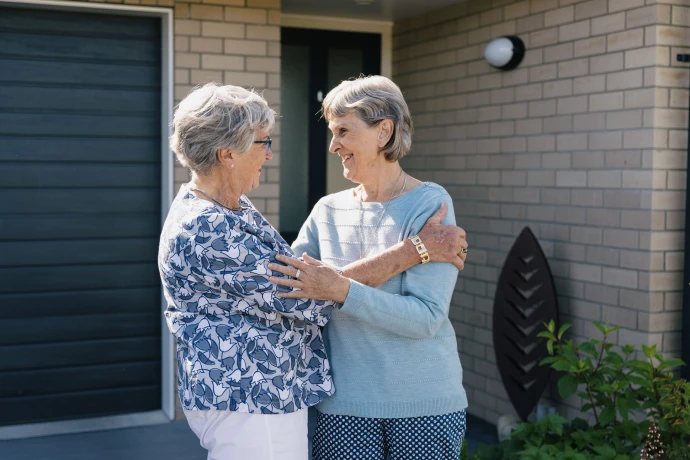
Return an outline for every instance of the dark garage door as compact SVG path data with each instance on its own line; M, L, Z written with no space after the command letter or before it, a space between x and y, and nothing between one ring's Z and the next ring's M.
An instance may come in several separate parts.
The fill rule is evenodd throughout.
M161 61L161 26L158 18L0 7L0 425L80 418L161 409L160 290L156 262L157 243L161 212Z

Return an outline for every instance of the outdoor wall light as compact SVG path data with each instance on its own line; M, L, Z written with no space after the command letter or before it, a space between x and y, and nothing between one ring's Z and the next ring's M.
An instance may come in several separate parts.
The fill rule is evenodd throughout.
M523 58L525 53L525 46L523 41L517 36L505 36L492 40L486 47L484 53L485 58L490 65L500 70L510 70L514 69L519 65Z

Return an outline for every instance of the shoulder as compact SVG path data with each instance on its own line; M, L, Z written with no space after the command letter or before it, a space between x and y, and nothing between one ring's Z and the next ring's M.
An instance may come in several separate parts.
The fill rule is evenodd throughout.
M424 182L416 188L409 192L410 193L416 192L415 196L418 202L428 203L428 205L439 205L443 202L452 202L452 199L446 189L440 185L432 182Z
M316 206L329 208L346 207L351 207L353 202L352 195L352 189L348 189L340 192L333 193L325 196L318 201Z

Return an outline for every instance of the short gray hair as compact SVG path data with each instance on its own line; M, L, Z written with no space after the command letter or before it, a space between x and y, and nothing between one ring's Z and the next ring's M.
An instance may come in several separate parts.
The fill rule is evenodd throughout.
M195 89L180 102L174 114L173 125L174 131L170 139L170 146L182 165L201 175L208 175L218 162L217 155L218 149L227 148L244 154L252 147L255 129L271 129L275 122L275 113L259 93L238 86L209 83Z
M342 117L353 111L370 127L378 125L381 121L388 119L392 120L394 127L390 140L381 151L389 162L397 161L404 157L410 150L413 125L409 109L398 86L389 79L382 76L368 76L342 82L328 93L322 104L322 113L328 122L333 117Z

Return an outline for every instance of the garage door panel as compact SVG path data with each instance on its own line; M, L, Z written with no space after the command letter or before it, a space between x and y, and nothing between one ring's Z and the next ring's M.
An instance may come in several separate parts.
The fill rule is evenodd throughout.
M78 317L48 317L25 319L4 319L0 325L0 346L7 345L38 344L56 342L69 342L118 338L147 337L157 337L160 332L161 317L157 314L113 314L109 315L86 315ZM42 367L50 366L51 362L46 362ZM88 353L86 345L83 349Z
M157 256L157 237L147 239L111 239L84 241L74 240L67 241L21 242L10 242L0 243L0 253L4 255L0 260L0 267L44 266L101 263L145 262L155 260Z
M162 119L161 18L71 10L55 11L46 6L27 8L0 6L0 170L4 179L0 184L0 349L6 357L0 365L0 425L58 420L160 409L161 403L162 298L157 256L162 210L162 151L166 129Z
M70 238L84 239L93 238L109 238L120 237L124 238L154 236L159 235L161 226L160 217L156 212L136 214L108 214L76 215L71 216L48 214L50 215L29 215L0 217L0 241L52 240Z
M159 275L156 263L152 261L151 263L70 266L58 267L34 267L0 268L0 293L20 293L92 289L139 287L157 285L160 281Z
M0 189L0 213L32 214L37 213L101 213L106 209L114 213L121 212L125 213L134 211L144 213L154 212L160 208L159 198L146 189L91 189L78 194L71 190L58 189L46 190L28 190L22 191L21 199L17 199L17 191Z
M135 313L150 311L152 305L160 305L161 299L161 289L158 285L150 287L111 289L98 289L79 291L55 292L20 294L0 294L0 319L21 318L34 318L62 316L96 315Z
M160 371L160 363L156 361L150 362L134 362L92 366L83 366L22 371L11 371L3 373L3 378L0 382L0 398L43 395L52 393L56 395L76 391L103 390L132 386L154 385L158 382Z
M160 350L160 341L154 337L146 337L142 338L123 338L108 340L89 341L86 348L84 342L77 342L19 345L15 346L7 346L0 348L4 354L10 354L16 358L12 363L5 360L0 361L0 372L42 368L48 363L54 368L117 363L121 362L146 361L155 361L159 358Z
M94 416L112 415L160 409L160 385L85 392L77 392L69 394L38 396L21 398L0 398L0 425L57 420L64 420Z
M82 163L32 164L28 168L26 163L0 163L4 177L2 187L28 188L43 187L68 187L72 188L83 187L110 187L119 188L142 187L161 187L161 177L160 164L90 164Z
M5 107L22 110L60 110L66 113L84 111L102 112L105 108L112 112L119 111L139 115L156 115L155 108L160 105L160 95L147 91L142 91L134 89L121 89L116 92L108 89L49 86L24 86L14 85L12 86L0 87L0 99Z
M141 64L123 65L103 63L95 63L73 62L64 60L56 66L56 62L20 60L0 57L0 83L23 83L68 84L75 87L84 85L114 88L121 87L156 88L160 87L160 69L155 65Z
M161 127L151 118L132 114L125 116L92 114L88 115L77 115L66 113L34 113L0 112L0 134L27 135L98 136L115 136L119 133L125 133L129 136L139 137L148 136L159 131Z
M114 14L103 14L81 13L77 15L70 12L54 11L49 11L38 9L26 9L9 7L2 9L7 13L0 15L0 28L10 31L32 31L38 33L61 33L68 31L73 34L79 33L88 37L93 36L107 36L129 38L147 38L151 40L157 40L160 36L160 19L139 17L137 21L132 21L132 17Z
M7 56L22 56L22 58L49 58L57 61L61 58L106 61L118 60L125 62L157 62L161 47L149 40L123 39L119 37L110 38L94 37L72 36L68 30L59 35L36 35L28 31L20 33L3 32L0 36L0 55Z

